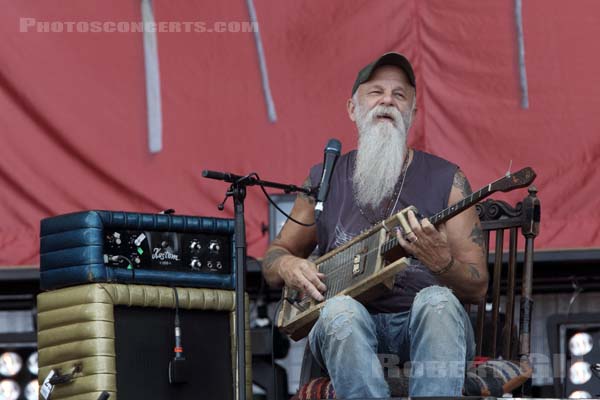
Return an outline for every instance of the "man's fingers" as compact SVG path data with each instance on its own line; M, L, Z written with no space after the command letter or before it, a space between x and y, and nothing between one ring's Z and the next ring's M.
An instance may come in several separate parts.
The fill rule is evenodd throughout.
M315 287L321 292L326 292L327 288L323 282L321 281L325 279L325 274L321 273L316 269L316 265L308 261L306 261L302 266L301 272L306 279Z
M407 221L410 229L403 234L401 238L403 239L405 243L412 243L416 242L421 234L422 230L421 226L416 218L414 213L411 209L406 214Z
M304 277L302 277L303 281L302 288L303 289L305 293L307 293L316 300L318 301L322 301L325 299L324 297L315 287L309 280Z
M413 211L409 210L407 213L407 218L413 232L414 233L418 236L422 229L421 225L417 219Z
M320 279L318 279L318 283L317 288L322 292L320 293L325 293L327 291L327 287L324 282Z
M323 283L317 273L313 275L306 278L322 293L324 293L327 289L326 285Z
M429 227L433 227L433 226L429 220L428 218L422 218L420 222L421 226L424 228Z
M423 218L420 223L421 223L422 228L423 232L427 234L431 234L436 232L436 228L432 225L428 218Z
M438 225L438 230L441 234L446 235L446 227L445 223Z
M404 239L403 234L402 235L399 231L397 234L397 238L399 242L400 245L407 251L412 254L411 247L411 243ZM411 233L411 236L416 237L415 235Z

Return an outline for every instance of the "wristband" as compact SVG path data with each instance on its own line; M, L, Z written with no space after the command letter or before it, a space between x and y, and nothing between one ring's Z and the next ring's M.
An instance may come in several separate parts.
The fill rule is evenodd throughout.
M439 270L435 271L431 271L433 275L441 275L445 273L451 269L454 264L454 258L455 257L451 256L451 259L448 264Z

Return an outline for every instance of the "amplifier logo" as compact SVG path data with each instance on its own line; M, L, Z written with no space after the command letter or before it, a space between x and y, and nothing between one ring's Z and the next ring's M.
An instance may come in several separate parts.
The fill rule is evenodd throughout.
M157 260L164 261L168 260L179 261L179 255L175 254L172 253L168 251L164 250L163 252L161 248L153 248L152 260Z

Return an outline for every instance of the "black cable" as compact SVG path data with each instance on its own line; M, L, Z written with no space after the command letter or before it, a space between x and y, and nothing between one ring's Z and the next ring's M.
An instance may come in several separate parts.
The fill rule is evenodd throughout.
M122 255L116 255L111 257L112 261L116 261L121 258L125 260L130 266L131 264L132 277L132 281L135 281L135 266L131 260L127 257Z
M181 337L181 328L179 314L179 299L177 289L172 287L175 299L175 321L174 319L175 337L174 358L169 363L169 384L182 384L188 382L190 379L192 371L190 370L190 366L184 355Z
M262 184L259 184L260 187L267 199L276 209L290 220L293 222L302 226L309 227L316 225L316 221L314 222L309 224L301 222L297 220L292 217L287 213L284 211L275 203L267 192ZM240 179L241 180L254 176L258 180L260 181L260 178L257 173L253 172L248 175Z
M54 370L55 375L49 380L49 383L54 386L56 385L68 383L73 381L79 373L81 373L83 369L83 365L78 362L73 367L70 373L66 374L61 374L60 368Z
M181 331L179 313L179 299L177 289L174 287L172 287L174 293L175 301L175 318L174 322L175 334L175 359L182 358L183 349L181 343Z

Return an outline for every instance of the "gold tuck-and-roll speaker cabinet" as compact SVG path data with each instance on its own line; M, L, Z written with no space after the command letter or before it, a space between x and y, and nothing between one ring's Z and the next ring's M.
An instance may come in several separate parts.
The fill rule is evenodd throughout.
M55 385L51 400L97 400L104 390L110 394L109 400L185 400L189 399L216 400L235 400L237 396L236 369L235 292L230 290L190 288L177 288L182 341L189 377L186 383L169 384L169 364L174 356L174 335L175 295L171 287L101 283L95 283L45 292L38 296L38 337L40 386L52 369L63 375L76 371L69 382ZM246 317L246 397L252 398L251 356L248 317Z

